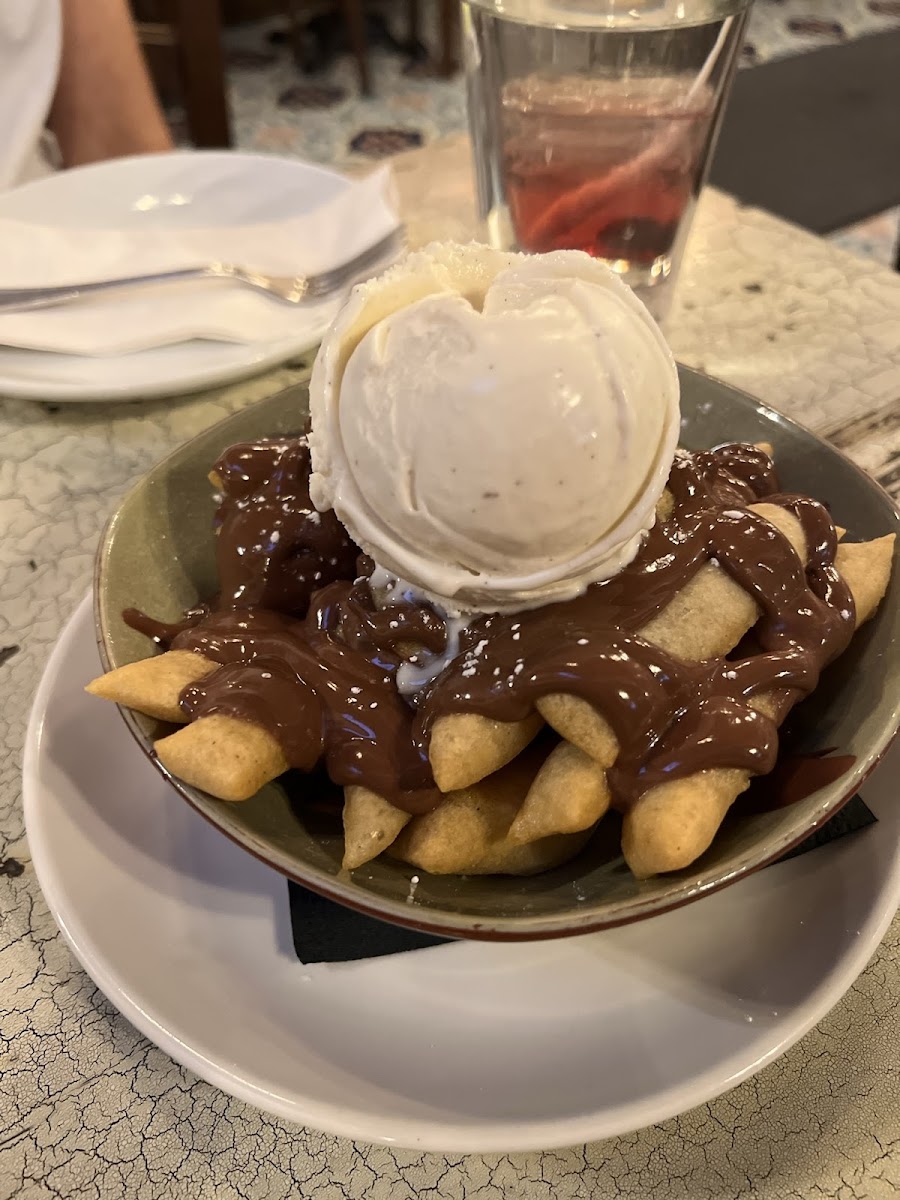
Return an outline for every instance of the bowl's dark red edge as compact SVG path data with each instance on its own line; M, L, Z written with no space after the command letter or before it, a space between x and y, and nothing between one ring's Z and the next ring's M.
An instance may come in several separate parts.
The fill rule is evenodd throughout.
M762 860L702 886L693 893L659 905L652 914L641 913L586 922L573 928L526 931L487 929L472 925L463 929L448 923L434 922L404 914L387 918L378 906L335 893L324 883L296 875L249 846L220 825L195 803L185 786L165 770L146 740L130 710L117 706L128 730L143 753L170 784L204 820L247 853L286 878L332 901L371 917L422 932L468 940L503 942L520 942L561 939L619 927L678 909L723 889L772 864L788 853L839 812L880 763L900 732L900 727L895 728L867 768L826 812L793 839ZM826 442L804 426L752 396L718 380L724 387L822 442L870 486L880 491L900 521L900 507L878 482L838 448ZM93 577L93 606L96 641L104 670L113 669L103 632L99 584L103 553L109 532L116 519L118 508L104 526L95 557ZM150 470L155 471L166 459L181 451L179 446ZM220 424L232 419L233 413Z

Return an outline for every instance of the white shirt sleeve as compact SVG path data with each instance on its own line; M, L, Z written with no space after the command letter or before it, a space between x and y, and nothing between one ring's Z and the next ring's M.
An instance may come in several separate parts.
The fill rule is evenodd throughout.
M59 67L62 37L60 0L0 0L0 189L8 188L40 172L40 145L47 117L55 92Z

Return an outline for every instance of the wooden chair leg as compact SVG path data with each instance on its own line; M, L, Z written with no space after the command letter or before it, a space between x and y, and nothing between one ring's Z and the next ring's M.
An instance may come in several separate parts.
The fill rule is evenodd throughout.
M407 21L406 25L407 31L407 37L410 48L414 48L420 38L421 29L419 0L407 0Z
M371 83L369 67L364 6L364 0L341 0L341 5L348 32L352 52L357 63L361 92L367 95L371 93Z
M221 41L221 17L219 0L174 0L172 10L188 128L193 142L200 147L229 147L231 143L230 122L225 82L224 59Z
M441 0L440 25L441 47L439 63L439 73L444 76L450 76L456 72L458 65L457 55L459 42L460 22L460 5L459 0Z

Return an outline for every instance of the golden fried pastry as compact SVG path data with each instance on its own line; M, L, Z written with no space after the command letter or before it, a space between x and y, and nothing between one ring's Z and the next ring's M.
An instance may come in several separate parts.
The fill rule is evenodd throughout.
M698 662L729 653L758 620L760 611L756 601L716 562L707 562L640 631L642 638L685 662ZM575 696L558 693L540 698L537 706L544 719L562 736L606 767L613 766L618 752L615 736L604 717L585 701ZM772 524L784 535L801 558L805 559L806 549L802 527L796 517L788 511L772 504L758 504L749 507Z
M510 829L544 760L543 754L525 751L496 773L466 788L451 792L432 811L414 818L399 835L390 850L392 855L432 874L498 874L528 875L547 870L572 857L584 844L587 834L583 832L539 838L523 844L510 837Z
M894 538L846 544L823 507L807 497L781 496L766 449L740 445L676 458L655 522L632 563L577 598L514 614L474 615L457 634L431 604L406 597L376 600L369 562L357 568L344 530L314 511L308 499L308 455L302 438L231 449L212 472L224 494L216 539L223 592L214 611L197 610L173 628L140 616L140 626L169 650L106 674L88 686L89 692L183 727L155 743L159 760L171 774L226 801L245 800L290 767L308 771L323 759L333 780L344 787L344 867L353 870L384 852L435 874L536 873L576 855L611 806L623 813L622 853L637 877L686 868L708 848L729 808L755 775L772 769L777 751L777 726L879 605L890 577ZM400 686L405 670L435 664L409 691Z
M197 682L216 669L217 664L193 652L181 650L171 650L151 658L138 660L109 672L88 684L86 689L89 693L143 713L158 720L180 724L186 721L186 715L180 704L180 697L186 687Z
M404 827L411 819L411 814L397 808L369 789L358 785L351 785L345 788L343 809L344 851L342 866L348 870L353 870L372 860L393 843Z

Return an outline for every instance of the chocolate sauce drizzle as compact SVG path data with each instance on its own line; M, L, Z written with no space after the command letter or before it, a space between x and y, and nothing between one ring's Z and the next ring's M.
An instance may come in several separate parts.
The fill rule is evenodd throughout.
M585 698L603 714L616 736L620 753L608 776L616 805L623 809L654 784L713 767L738 767L758 774L773 769L777 752L777 724L795 702L815 687L823 667L845 648L856 624L852 595L833 564L838 540L825 507L806 497L780 494L771 459L754 446L737 445L675 458L669 481L673 510L649 532L635 560L613 579L592 585L580 598L520 614L479 616L464 632L459 653L433 682L409 703L396 690L395 675L404 657L445 651L446 629L440 616L426 604L401 603L377 611L353 544L332 513L316 514L308 499L309 453L303 437L233 447L214 468L224 493L217 517L221 594L209 609L193 610L180 625L163 625L136 613L125 618L164 645L200 652L222 665L184 692L180 703L192 719L219 711L265 726L277 737L291 766L310 771L322 757L335 784L363 784L409 812L425 812L440 802L427 759L434 722L445 713L472 712L507 722L523 719L541 696L560 692ZM755 630L756 653L688 665L642 639L640 632L711 558L755 598L762 614ZM808 543L806 566L780 531L746 506L764 498L796 515ZM761 692L775 699L775 721L747 705Z

